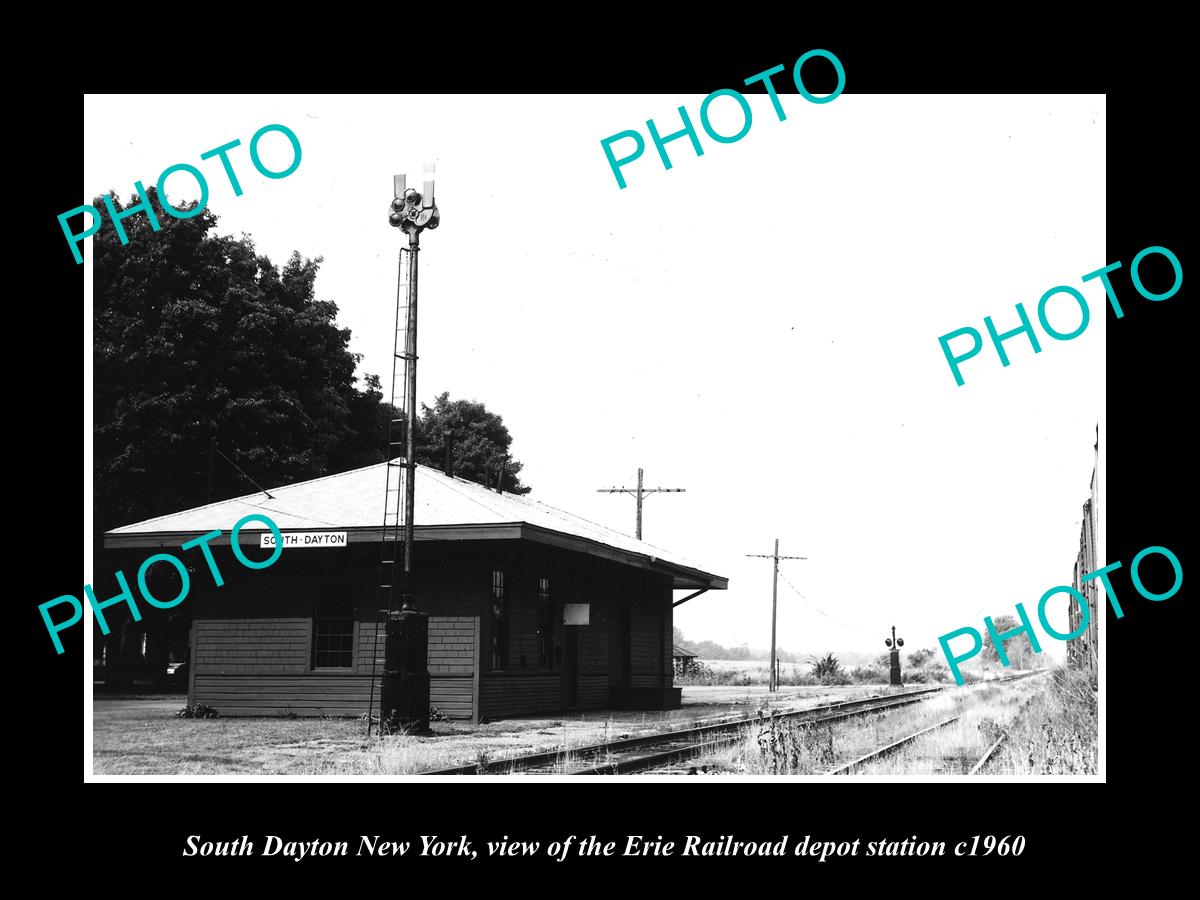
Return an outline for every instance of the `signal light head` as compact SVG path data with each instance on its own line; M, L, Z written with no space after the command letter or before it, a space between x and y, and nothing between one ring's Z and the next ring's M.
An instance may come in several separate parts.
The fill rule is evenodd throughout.
M391 208L396 211L401 211L404 209L405 203L403 198L397 197L391 203Z
M410 205L415 206L420 205L422 198L420 192L411 188L405 192L404 201Z
M404 220L403 215L399 212L393 210L389 215L389 224L394 227L400 227Z
M897 645L898 647L902 647L904 646L904 642L902 638L898 638L897 641Z

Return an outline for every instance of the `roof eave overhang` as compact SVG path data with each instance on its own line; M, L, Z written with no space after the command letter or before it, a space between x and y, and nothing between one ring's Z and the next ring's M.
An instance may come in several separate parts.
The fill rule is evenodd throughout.
M414 539L418 541L509 540L523 539L582 553L672 577L675 590L726 590L729 579L649 555L625 550L579 536L518 522L489 524L418 526L414 527ZM175 548L207 532L197 531L161 531L157 532L109 532L104 535L104 547L109 550ZM342 529L325 528L326 531L346 531L348 543L378 543L383 537L383 527L350 527ZM208 543L214 546L228 546L231 542L229 532L223 532ZM267 530L244 528L243 533L257 544L257 536ZM302 530L285 527L286 531Z

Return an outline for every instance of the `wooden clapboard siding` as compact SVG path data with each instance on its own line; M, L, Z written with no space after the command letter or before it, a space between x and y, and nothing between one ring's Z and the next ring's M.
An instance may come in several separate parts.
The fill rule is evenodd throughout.
M360 619L357 623L357 635L355 661L355 672L370 675L372 671L372 651L376 656L374 670L377 673L381 671L384 663L385 646L384 641L384 622L380 620L377 634L375 620L365 621Z
M597 597L591 602L590 621L588 626L573 626L577 632L578 674L577 706L588 709L601 708L608 705L610 698L609 669L609 629L607 604L602 598Z
M196 654L198 645L197 638L197 622L194 618L190 626L189 649L188 672L188 706L196 704L195 695L195 681L197 662Z
M431 677L430 704L450 718L475 720L477 716L476 691L476 675L478 651L479 616L430 616L428 637L428 669Z
M474 696L474 680L472 675L448 677L431 677L430 692L430 701L431 707L437 708L450 719L463 720L473 720L475 711Z
M195 624L192 702L211 705L223 715L277 715L290 711L298 715L365 715L369 703L372 646L378 646L377 679L382 673L383 639L374 644L376 621L359 621L354 670L345 673L311 672L311 619L199 619ZM476 719L474 669L477 617L459 616L429 617L430 704L452 719ZM375 690L378 702L378 679Z
M525 674L485 673L481 680L481 704L483 717L490 719L519 715L556 712L561 708L560 684L561 673Z
M580 674L602 674L607 678L609 661L608 648L609 639L605 606L602 602L593 602L591 606L591 620L589 626L572 626L577 632L579 668Z
M478 616L439 616L431 615L429 619L427 658L430 675L449 675L470 676L474 672L476 635ZM376 672L384 663L384 642L382 625L376 642L376 621L358 621L358 637L356 663L356 671L361 674L370 674L372 667L372 648L376 650Z
M610 691L607 671L599 675L579 675L578 704L582 708L602 708L608 705L610 700Z
M309 667L311 640L311 619L300 618L197 619L195 633L195 670L198 675L221 674L290 674L306 672Z
M276 716L291 713L298 715L358 716L367 713L369 685L369 677L326 675L309 674L278 676L257 675L241 676L196 674L196 701L213 707L223 716Z
M478 617L455 616L451 617L431 617L429 624L428 647L428 662L430 675L445 675L472 676L475 668L475 635Z
M275 716L291 713L302 715L361 716L367 712L370 688L370 675L324 675L308 673L299 675L196 675L193 702L212 706L223 716ZM430 703L450 718L470 720L474 717L472 679L469 675L449 677L430 677ZM375 704L379 702L379 686L377 682L375 690Z

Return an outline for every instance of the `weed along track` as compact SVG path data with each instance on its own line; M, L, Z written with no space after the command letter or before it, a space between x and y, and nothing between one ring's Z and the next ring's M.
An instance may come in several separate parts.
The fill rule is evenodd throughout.
M834 775L847 773L868 762L879 758L895 751L901 747L929 733L959 721L961 717L957 715L909 735L834 769L827 774Z
M828 775L861 774L887 774L920 772L931 774L979 774L1006 740L1007 732L983 712L999 701L1015 718L1029 698L1027 692L999 688L998 684L1023 680L1033 673L1022 673L982 687L991 693L961 694L953 697L963 711L930 723L920 722L914 731L913 723L904 723L906 733L891 737L868 751L821 769L816 773Z
M1029 692L1010 683L1027 678L1029 673L1020 674L960 688L926 692L911 703L880 704L869 710L876 715L829 715L809 717L765 717L741 732L740 739L711 747L688 763L657 771L667 774L708 774L713 773L818 775L876 773L906 774L919 770L964 775L1016 714L1016 700ZM954 741L938 743L937 735L961 728Z
M972 775L987 774L987 767L999 757L1001 748L1009 741L1011 734L1010 730L1000 730L998 736L976 760L967 774ZM1023 699L1015 717L1014 722L1021 719L1025 714L1031 698L1027 696Z
M976 762L967 774L973 775L980 774L984 768L1008 738L1007 732L1003 732L1000 736L984 753Z
M623 774L653 770L710 753L744 737L746 730L765 721L795 721L814 726L841 721L919 703L948 689L941 686L888 695L883 695L743 718L578 747L498 759L482 765L475 764L422 772L426 775L529 774L561 774L594 775Z

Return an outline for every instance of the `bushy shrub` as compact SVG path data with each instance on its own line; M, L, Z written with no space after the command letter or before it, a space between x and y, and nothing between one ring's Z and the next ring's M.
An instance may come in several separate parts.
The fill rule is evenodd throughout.
M841 668L840 661L830 652L825 657L813 660L812 676L820 683L825 685L832 684L846 684L850 682L850 678Z
M870 666L858 666L849 671L849 679L852 683L871 684L887 684L889 681L889 671L876 665Z
M678 685L707 685L718 684L717 675L710 666L696 659L684 660L673 660L674 683Z
M176 716L182 718L191 718L210 719L218 717L218 713L213 707L203 704L187 705L177 712Z

